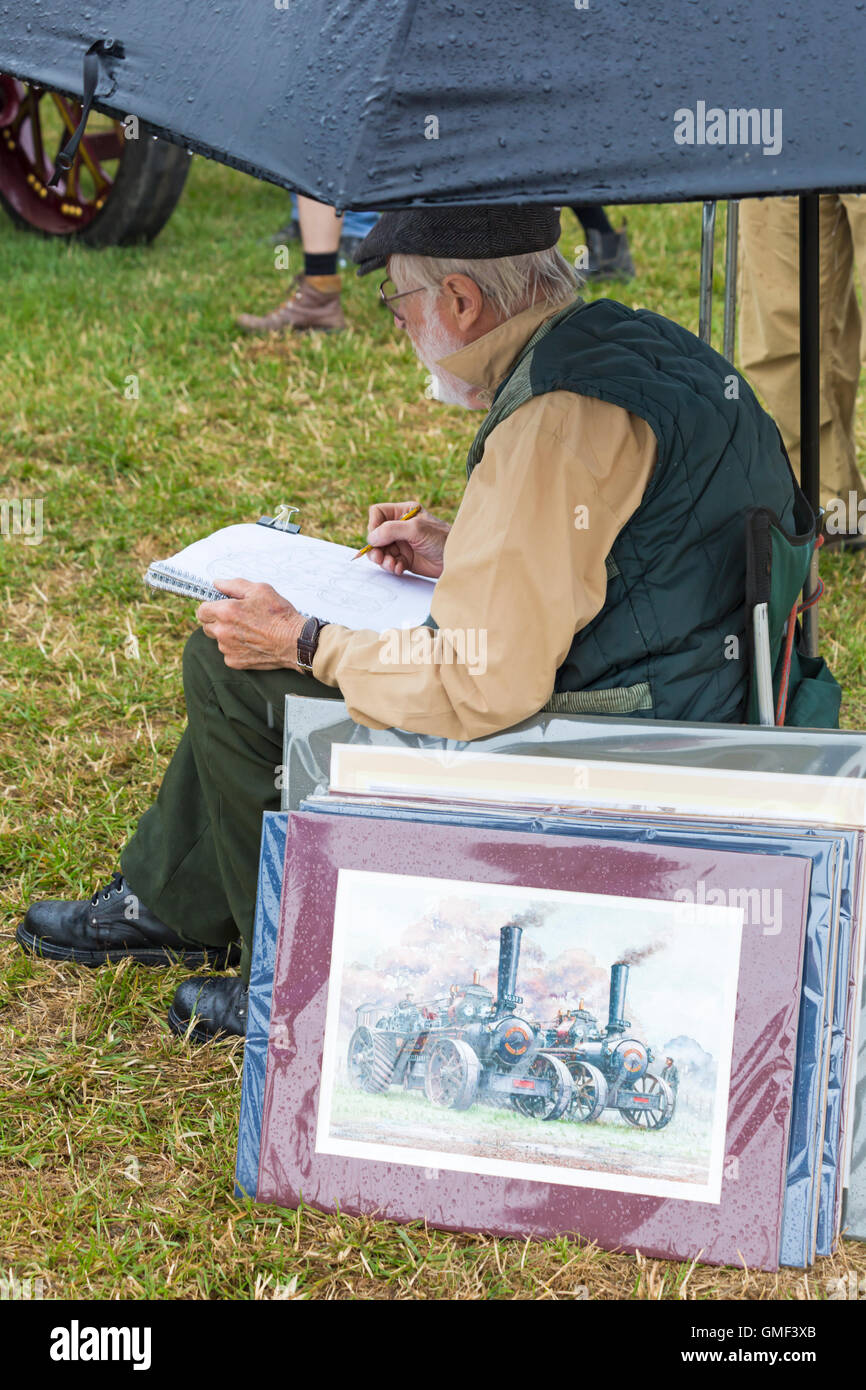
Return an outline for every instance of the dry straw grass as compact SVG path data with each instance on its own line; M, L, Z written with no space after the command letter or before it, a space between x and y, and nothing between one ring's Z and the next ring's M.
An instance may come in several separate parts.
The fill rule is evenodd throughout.
M602 1251L576 1240L520 1241L447 1233L359 1218L258 1207L232 1198L231 1185L242 1052L239 1042L202 1047L180 1044L165 1032L162 1012L182 971L148 972L124 966L93 972L28 961L8 946L0 954L3 979L2 1159L0 1163L2 1266L20 1278L43 1277L46 1297L122 1298L443 1299L673 1299L824 1300L831 1280L852 1271L866 1276L866 1247L849 1242L809 1271L762 1272L659 1261Z

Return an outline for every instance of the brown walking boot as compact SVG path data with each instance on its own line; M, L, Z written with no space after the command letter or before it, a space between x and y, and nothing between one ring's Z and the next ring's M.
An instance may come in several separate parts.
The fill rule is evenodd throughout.
M339 331L347 327L341 305L341 279L340 275L309 276L298 274L292 283L292 292L284 304L268 314L260 316L240 314L235 321L246 333L265 334L272 332L317 330Z

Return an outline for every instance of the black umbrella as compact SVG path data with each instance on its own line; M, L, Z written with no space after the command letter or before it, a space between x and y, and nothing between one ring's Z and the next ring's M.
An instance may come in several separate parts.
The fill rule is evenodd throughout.
M803 4L747 0L459 0L185 0L181 6L161 0L5 0L0 9L0 70L79 96L87 50L96 53L98 106L114 114L134 113L155 130L205 155L339 206L383 208L418 201L656 202L866 187L866 5L860 0Z
M659 202L793 193L804 195L801 204L802 465L804 490L818 506L818 347L817 192L866 189L866 0L800 4L746 0L400 0L187 0L180 6L159 0L5 0L0 11L0 71L87 99L111 115L134 114L166 138L255 175L341 207L382 208L420 202Z

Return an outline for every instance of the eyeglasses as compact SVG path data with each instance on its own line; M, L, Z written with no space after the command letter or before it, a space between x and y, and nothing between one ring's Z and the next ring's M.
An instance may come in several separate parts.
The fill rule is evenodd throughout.
M405 318L396 311L392 306L394 301L421 291L428 287L420 287L390 295L385 294L385 287L390 281L388 276L380 283L379 290L379 295L382 303L389 309L397 323L401 325L405 323Z

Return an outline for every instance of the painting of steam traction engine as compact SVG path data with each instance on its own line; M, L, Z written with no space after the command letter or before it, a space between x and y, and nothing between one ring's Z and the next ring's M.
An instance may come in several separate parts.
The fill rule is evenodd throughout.
M356 1026L349 1043L347 1061L351 1086L368 1093L382 1093L392 1086L422 1091L433 1105L462 1110L485 1098L507 1104L526 1117L549 1121L562 1119L582 1123L597 1121L606 1107L616 1109L632 1126L653 1130L667 1126L674 1113L674 1095L669 1085L650 1068L654 1056L648 1046L627 1035L630 1026L623 1016L629 965L619 961L611 970L609 1017L603 1028L583 1007L561 1013L549 1026L529 1020L519 1009L524 1000L516 993L522 927L513 922L501 927L496 996L480 984L477 971L471 984L451 986L449 993L421 1005L408 996L391 1009L367 1003L356 1010Z
M560 1011L555 1022L544 1030L542 1043L545 1053L563 1062L571 1074L574 1090L569 1118L583 1122L590 1122L599 1118L606 1107L616 1108L629 1123L638 1128L661 1129L671 1121L675 1106L675 1092L665 1079L650 1068L654 1060L651 1048L629 1035L630 1023L623 1017L629 966L624 961L612 965L608 1020L602 1029L593 1014L585 1011L582 999L575 1010Z

